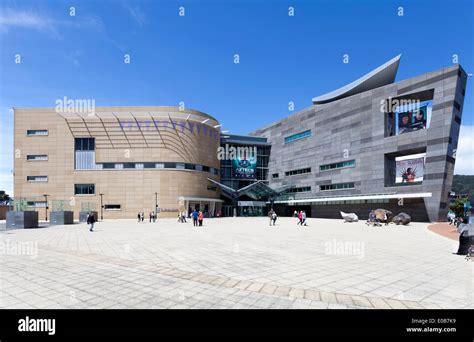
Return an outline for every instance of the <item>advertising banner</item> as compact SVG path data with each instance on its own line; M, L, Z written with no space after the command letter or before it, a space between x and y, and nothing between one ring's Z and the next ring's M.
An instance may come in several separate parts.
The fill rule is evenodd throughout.
M237 156L233 161L233 178L238 179L256 179L256 172L257 158L253 155L249 156L248 154L244 154L241 156Z
M424 163L424 156L419 158L409 159L400 160L396 161L396 183L408 183L419 182L423 181Z

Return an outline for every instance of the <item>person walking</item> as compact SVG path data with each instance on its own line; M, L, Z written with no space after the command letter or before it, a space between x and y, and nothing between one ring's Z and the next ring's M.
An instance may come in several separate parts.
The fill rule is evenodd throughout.
M299 219L297 223L297 225L302 225L302 221L303 211L300 211L298 214L298 219Z
M144 212L141 212L141 222L144 222Z
M198 217L199 225L199 226L203 226L203 223L204 215L202 211L199 211Z
M139 224L141 220L141 216L140 211L137 215L138 221Z
M182 221L183 223L187 223L186 218L186 213L184 212L181 213Z
M153 210L152 215L153 223L157 222L156 221L156 214Z
M87 224L90 224L90 232L94 232L93 231L95 220L95 216L90 213L89 212L87 219Z
M150 212L149 215L149 223L153 222L152 221L152 212Z
M194 210L191 215L192 215L193 221L193 226L198 226L198 213L195 208Z
M305 211L302 212L301 225L303 225L307 226L306 219L307 217Z
M269 219L269 224L271 227L272 223L274 211L273 208L269 211L268 215Z
M273 212L272 214L272 218L273 226L277 225L276 224L277 216L276 212Z

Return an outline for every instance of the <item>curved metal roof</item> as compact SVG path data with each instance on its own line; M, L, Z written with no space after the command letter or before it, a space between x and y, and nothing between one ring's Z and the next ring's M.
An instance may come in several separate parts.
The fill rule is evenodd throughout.
M394 82L401 56L399 55L363 76L355 81L329 93L315 97L312 100L313 104L322 104L327 103L366 91L390 84Z

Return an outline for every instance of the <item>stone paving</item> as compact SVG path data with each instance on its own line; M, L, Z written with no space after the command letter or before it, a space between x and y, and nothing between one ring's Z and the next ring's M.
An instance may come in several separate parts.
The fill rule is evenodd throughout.
M457 242L431 232L424 223L413 223L409 226L367 227L364 222L344 223L340 220L310 219L307 227L297 226L294 218L279 218L275 227L269 227L267 218L226 218L205 220L204 227L196 228L190 222L182 224L173 219L161 219L156 223L138 223L134 220L119 220L99 222L94 232L89 232L85 224L30 229L4 230L5 224L0 222L0 308L251 308L255 309L276 308L473 308L474 269L472 262L451 253L457 250Z

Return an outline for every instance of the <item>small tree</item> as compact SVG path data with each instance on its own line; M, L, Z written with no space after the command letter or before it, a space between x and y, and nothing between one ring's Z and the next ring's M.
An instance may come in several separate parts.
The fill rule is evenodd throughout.
M464 216L464 204L466 203L467 199L457 199L449 205L449 209L455 213L456 217L459 217Z

